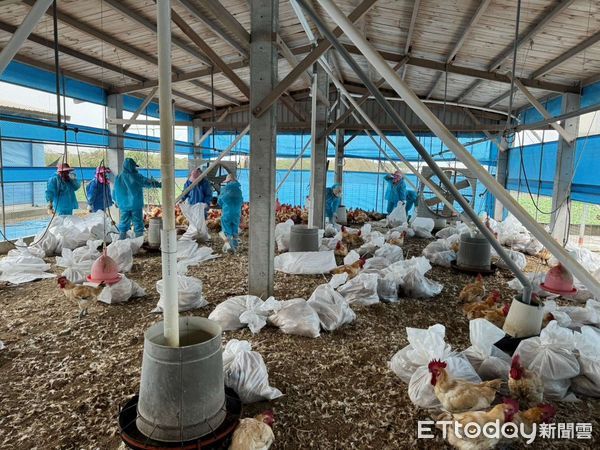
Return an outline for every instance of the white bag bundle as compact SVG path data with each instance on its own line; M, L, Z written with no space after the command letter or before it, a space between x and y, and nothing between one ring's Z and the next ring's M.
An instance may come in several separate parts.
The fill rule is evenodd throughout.
M315 310L303 299L294 299L280 302L282 308L268 317L268 322L277 327L286 334L298 335L307 337L316 338L320 336L320 321L319 316Z
M203 203L198 203L191 205L187 201L180 204L181 211L188 221L188 227L186 231L182 236L181 239L194 240L199 240L205 242L210 240L210 235L209 235L205 218L205 210L207 205Z
M334 225L330 223L326 223L325 225L324 232L323 234L325 238L333 238L338 232L338 231ZM291 219L287 219L289 220L284 223L288 223ZM276 239L277 237L277 230L276 232ZM292 220L292 224L293 226L293 222ZM291 227L290 225L290 229L291 231Z
M439 239L430 243L423 249L422 254L425 257L430 260L438 253L450 250L450 246L445 239Z
M342 295L335 291L333 287L329 284L322 284L317 287L307 302L318 314L321 326L325 331L333 331L342 326L355 321L356 315Z
M92 265L101 254L97 249L102 244L101 240L91 240L86 243L86 246L72 250L65 248L62 251L62 256L56 258L56 266L65 268L62 274L70 281L77 284L85 282L88 276L91 272Z
M201 308L207 305L208 303L202 294L202 281L197 278L188 276L178 275L178 310L181 312ZM164 311L164 282L162 279L156 282L156 289L160 296L159 300L156 307L152 312L161 313Z
M349 304L356 304L368 306L379 303L379 296L377 292L379 274L362 272L357 275L357 276L338 288L338 292L342 295Z
M581 374L573 379L571 387L574 392L589 397L600 398L600 333L592 327L588 326L583 326L580 333L576 333L575 337L576 343L576 348L581 369Z
M42 250L45 254L45 256L53 256L56 254L60 253L62 249L62 245L59 239L49 230L43 230L34 237L32 243L31 248L37 248Z
M435 265L448 268L452 267L452 262L456 260L457 254L452 250L446 250L448 251L443 251L435 254L430 258L430 262Z
M268 374L267 368L260 353L251 350L251 344L247 341L239 341L236 339L232 339L225 346L223 354L224 381L226 386L234 390L239 396L242 402L246 404L257 402L264 400L272 400L281 397L283 394L278 389L274 388L269 385Z
M294 221L289 218L286 222L280 223L275 226L275 239L277 246L278 252L283 252L288 251L289 247L291 230L294 225ZM330 230L332 226L328 224ZM325 234L327 235L327 230ZM335 228L334 233L335 235Z
M131 298L141 297L147 295L144 289L134 281L121 274L121 280L114 284L104 288L98 297L98 300L108 304L124 303Z
M544 248L544 247L535 237L531 237L528 242L521 243L517 243L512 246L514 250L525 253L531 255L536 255L540 253Z
M527 339L521 342L514 353L521 355L523 366L541 375L544 385L544 397L550 400L565 400L572 379L580 374L580 365L574 353L575 345L575 339L573 331L560 327L556 321L551 321L541 332L540 336Z
M133 251L131 243L132 239L125 239L121 240L117 240L108 245L106 248L107 255L111 258L116 262L121 273L125 273L130 271L133 265Z
M208 319L213 320L219 323L223 331L227 331L236 330L244 327L247 324L240 321L240 316L248 310L258 310L263 305L263 301L258 297L250 295L243 295L229 298L216 306L216 308L212 311L208 317Z
M381 256L378 256L367 259L363 267L363 271L380 271L388 267L392 263L386 258Z
M396 281L397 285L402 285L403 281L407 274L415 270L423 275L429 271L432 267L428 260L424 257L414 257L407 260L398 261L382 271L382 276L387 279Z
M346 265L351 265L360 259L360 255L355 250L351 250L343 259L343 264Z
M400 286L404 294L404 296L412 298L429 298L439 295L443 288L443 285L427 278L416 269L414 269L406 274Z
M398 296L398 287L394 280L387 280L383 278L379 277L377 287L377 291L380 301L388 303L394 303L399 301Z
M390 228L400 227L403 224L407 223L407 217L406 213L405 202L400 201L387 217L387 223Z
M274 261L275 269L282 272L292 274L299 274L312 275L328 273L336 267L335 255L333 251L322 251L318 252L290 252L282 254L276 256Z
M214 259L218 257L213 251L211 247L204 246L200 247L196 241L184 239L177 240L177 260L178 258L177 270L178 274L186 274L189 266L196 266L204 262Z
M510 368L511 360L510 356L493 345L505 336L505 332L485 319L479 318L470 321L469 325L471 346L462 352L482 379L487 380L500 378L506 381L508 378L508 372Z
M541 297L546 297L555 295L543 290L539 285L544 282L546 274L544 273L539 273L530 272L524 274L531 281L532 292ZM518 292L522 292L523 286L517 278L515 278L509 282L508 285L511 289L515 290Z
M390 263L394 263L400 261L404 259L403 251L402 248L396 245L386 243L374 252L374 257L383 257L387 259Z
M343 273L333 275L328 284L334 289L336 289L348 281L349 276L347 273L343 272Z
M441 239L445 239L449 237L458 233L458 231L456 227L452 226L448 226L438 231L435 235L436 238Z
M523 225L510 213L507 218L499 224L497 229L499 242L502 244L510 247L514 245L523 244L525 245L529 243L531 239L531 235Z
M543 314L545 318L549 313L552 314L552 320L556 320L558 324L562 327L570 328L572 321L569 315L563 311L560 310L555 300L545 300L543 306Z
M452 353L450 345L445 342L445 327L439 323L426 329L420 329L407 327L406 331L409 344L394 355L388 365L393 372L407 384L418 367L429 364L432 359L439 359L444 360Z
M505 249L505 253L507 253L512 261L517 265L520 270L524 270L527 264L527 260L524 254L517 251ZM505 261L500 257L496 262L497 266L503 269L509 269L509 268ZM498 256L494 249L492 247L492 256Z
M19 250L11 250L8 255L0 259L0 281L4 281L16 285L40 279L56 277L55 275L47 272L50 268L50 264L46 263L43 259L36 255L40 254L39 250L32 249L33 253L30 252L28 248L20 247Z
M434 227L434 220L430 218L419 217L415 217L411 223L411 227L415 232L415 236L417 237L430 239L434 237L431 233Z
M559 307L558 311L562 312L568 315L571 320L569 327L572 328L579 328L585 325L600 325L600 302L590 298L586 303L586 307L574 306Z

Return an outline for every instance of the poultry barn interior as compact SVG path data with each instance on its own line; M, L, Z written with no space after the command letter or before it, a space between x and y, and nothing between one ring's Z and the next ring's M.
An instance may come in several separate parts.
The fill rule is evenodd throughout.
M600 2L589 0L1 0L0 11L0 449L283 449L598 448L600 429L600 180Z

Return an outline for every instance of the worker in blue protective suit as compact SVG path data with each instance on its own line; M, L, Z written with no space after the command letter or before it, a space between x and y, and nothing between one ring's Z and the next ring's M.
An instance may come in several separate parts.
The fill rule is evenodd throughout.
M223 252L231 251L235 253L239 245L238 237L241 215L241 210L243 203L243 198L240 184L231 173L226 178L224 184L221 188L217 203L222 207L221 224L221 236L225 243L223 247Z
M72 168L66 163L57 165L57 173L48 180L46 192L46 200L48 203L48 214L71 215L74 209L79 207L75 192L80 188L81 182L77 180L76 175Z
M206 204L205 214L207 214L208 208L212 202L213 190L211 185L207 178L204 178L189 192L181 200L187 200L191 205L201 203ZM196 168L191 173L184 185L184 190L188 188L201 174L200 168Z
M392 175L388 175L384 178L387 183L385 198L388 201L387 208L388 215L397 205L399 201L405 202L406 215L408 215L413 206L417 203L417 195L415 191L407 189L403 171L398 170Z
M161 187L161 183L157 180L145 178L137 169L138 165L132 158L126 158L124 162L122 171L115 179L115 183L113 194L115 205L120 209L120 221L119 225L120 239L125 239L133 221L134 230L136 237L143 236L144 231L143 210L144 203L143 196L143 188L148 187L152 187L157 188Z
M326 189L325 210L325 215L329 222L333 224L338 209L341 204L342 188L340 184L336 183L330 187Z
M88 211L93 212L104 211L111 207L113 203L110 186L110 178L111 170L101 164L96 170L95 178L88 184L87 189Z

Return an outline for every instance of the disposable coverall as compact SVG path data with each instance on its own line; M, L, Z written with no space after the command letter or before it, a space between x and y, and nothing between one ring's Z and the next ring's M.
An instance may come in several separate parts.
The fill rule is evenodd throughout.
M46 201L51 204L57 215L71 215L74 209L78 209L78 203L75 192L80 188L81 182L74 177L74 173L69 171L60 171L49 179L47 183L46 196Z
M417 195L415 191L407 189L404 177L401 177L398 181L394 182L394 176L389 175L384 178L388 184L386 189L385 198L388 202L387 207L387 214L391 213L399 201L405 202L406 213L408 214L417 201Z
M236 250L238 246L238 237L241 215L241 210L243 203L243 199L240 182L236 181L230 181L222 186L218 200L218 204L221 206L222 210L221 224L222 230L228 240L232 250Z
M197 184L182 200L187 200L191 204L205 203L208 207L211 203L213 194L213 190L211 185L209 181L205 178ZM192 174L184 184L184 189L187 189L192 183L201 173L195 169Z
M144 202L143 197L143 187L161 187L161 183L156 180L147 178L138 172L136 162L130 158L126 158L124 162L122 172L116 177L113 194L115 202L120 211L120 217L119 230L121 239L125 239L127 234L131 227L132 221L136 237L142 236L144 232L143 211Z
M336 195L333 191L340 190L341 193L341 186L337 183L326 189L325 210L325 214L330 223L334 223L334 218L341 203L341 197Z
M88 204L91 208L91 212L104 211L113 205L113 203L110 186L110 182L108 178L108 174L110 170L104 167L98 167L96 171L96 177L87 185L87 194Z

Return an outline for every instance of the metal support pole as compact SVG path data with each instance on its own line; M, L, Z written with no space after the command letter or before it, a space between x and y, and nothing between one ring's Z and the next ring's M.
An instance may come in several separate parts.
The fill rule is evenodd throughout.
M588 218L589 212L589 208L590 204L588 203L584 203L579 232L578 243L578 247L582 247L584 243L584 240L586 224Z
M370 43L366 41L331 0L317 0L360 51L386 80L395 91L404 99L407 104L459 159L486 187L567 269L595 295L600 297L600 283L557 242L548 234L542 225L538 224L518 202L501 186L495 180L461 144L457 139L426 106L406 84L394 73L381 56Z
M157 0L157 15L158 65L160 125L161 167L162 186L163 226L161 243L162 265L162 277L164 284L165 300L163 317L164 321L164 334L167 345L174 347L179 347L179 326L177 264L177 253L175 211L174 133L173 126L174 121L173 112L171 82L171 0Z
M569 141L563 138L562 134L559 138L553 187L552 204L552 211L551 224L552 236L560 243L564 245L569 241L569 232L571 204L571 188L575 167L576 140ZM561 109L561 113L567 113L579 109L580 101L580 96L577 94L564 94L562 98ZM564 130L566 135L576 137L579 126L579 116L565 120L564 125Z
M159 87L153 87L143 100L139 107L135 111L130 119L132 122L136 120L138 117L145 109L150 103L153 99ZM131 127L132 123L127 123L123 128L123 132L125 132Z
M53 0L37 0L21 24L0 52L0 77L4 71L32 32L39 23L50 6L53 2Z
M492 246L513 272L524 287L523 292L523 302L530 303L531 298L531 285L527 277L516 265L490 231L481 221L466 199L461 194L447 177L444 172L437 164L434 159L423 146L397 113L356 62L345 48L330 31L320 18L307 3L307 0L298 0L304 9L323 34L334 46L373 95L378 103L390 117L394 123L405 135L409 141L432 170L453 196L479 230L489 241ZM352 25L348 26L346 18L334 4L325 0L318 0L327 12L353 42L359 33ZM382 70L378 61L373 57L373 65L387 80L387 74ZM384 60L383 65L391 70ZM398 75L392 71L395 76L400 79ZM438 119L428 110L433 117Z
M276 144L276 107L272 104L260 117L250 114L250 199L252 206L250 210L248 288L249 294L265 298L272 295L274 283L274 261L275 247L274 230L275 226ZM251 5L250 84L250 107L251 111L272 91L277 83L278 51L276 40L278 28L278 0L252 0Z
M308 217L308 227L324 228L325 204L325 195L327 176L327 137L322 135L325 128L327 110L327 106L318 100L317 92L320 90L323 92L328 92L328 80L327 75L321 66L317 65L316 70L313 76L311 112L311 168L310 191L310 205Z
M335 176L335 183L339 184L343 186L343 176L344 154L344 129L338 128L336 131L335 162L334 166ZM343 114L344 110L344 105L342 101L339 101L337 113L337 117L339 117Z
M107 151L107 161L104 162L110 169L114 176L118 175L122 169L124 158L124 137L123 125L117 124L112 124L107 120L107 128L109 132L109 145ZM107 96L107 106L106 111L107 119L122 119L123 117L123 94L112 94ZM113 205L110 209L111 217L118 221L120 217L120 210Z
M506 187L508 171L509 150L500 150L498 153L496 173L496 180L502 187ZM502 203L497 198L495 199L494 212L495 220L500 221L504 219L504 207ZM504 138L500 138L503 140L500 142L505 142Z

